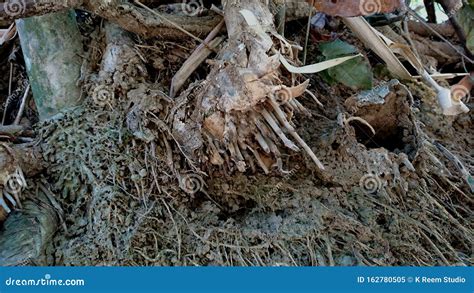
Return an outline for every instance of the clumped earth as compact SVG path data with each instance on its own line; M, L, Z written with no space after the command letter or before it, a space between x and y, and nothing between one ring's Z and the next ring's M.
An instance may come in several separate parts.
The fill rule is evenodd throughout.
M368 117L375 109L359 110L362 117L378 130L393 128L395 132L363 144L358 141L358 126L364 134L364 125L357 122L338 123L338 114L348 111L343 101L351 98L343 89L313 88L326 106L322 109L315 107L309 98L304 101L313 115L297 128L316 151L326 168L328 178L318 179L316 167L310 159L298 154L288 154L283 158L288 174L235 173L223 176L222 170L210 167L208 175L196 174L183 192L170 167L170 160L186 165L179 150L162 128L148 129L157 139L149 144L135 139L124 124L129 109L127 103L120 101L112 108L97 109L91 102L85 110L69 114L52 125L41 126L39 131L44 138L44 153L53 164L48 170L48 176L62 196L67 231L58 231L48 251L48 264L65 265L363 265L457 265L472 263L471 197L465 183L454 166L432 143L439 141L469 163L468 145L471 119L460 117L451 121L436 111L435 94L421 84L410 84L416 106L409 99L406 90L394 85L391 102L377 108L387 107L398 118L387 122L386 116ZM183 169L180 174L195 174ZM442 124L438 128L432 121Z
M33 196L38 184L47 181L63 211L60 227L37 264L46 265L235 265L241 266L350 265L473 265L473 197L466 180L445 150L455 155L471 173L474 167L470 149L472 145L472 113L454 118L443 116L437 106L435 93L422 83L413 82L403 85L387 76L378 76L374 88L385 88L387 95L370 94L368 99L361 98L358 92L342 85L328 86L318 75L310 75L310 89L324 106L319 106L307 95L299 99L310 115L295 114L296 129L325 167L322 173L307 154L285 151L281 155L283 170L273 168L267 176L258 168L241 172L207 164L197 167L184 151L168 126L174 102L166 96L164 87L195 46L186 43L146 41L124 37L127 46L113 73L92 65L84 87L89 89L84 107L73 110L49 122L36 124L35 129L43 157L48 164L47 171L40 176L28 179L26 197ZM92 60L101 60L101 52L107 51L104 33L95 31L85 42ZM115 93L106 99L98 99L97 88ZM316 62L317 49L310 44L310 62ZM207 72L201 68L193 75L193 79L203 79ZM377 132L373 137L368 122ZM148 75L140 69L147 67Z

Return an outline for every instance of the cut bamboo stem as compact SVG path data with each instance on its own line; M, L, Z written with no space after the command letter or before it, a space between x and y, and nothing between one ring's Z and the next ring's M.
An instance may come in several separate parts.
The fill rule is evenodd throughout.
M16 24L20 39L32 92L41 120L46 120L65 109L77 106L81 103L81 91L76 82L80 78L83 50L82 38L75 19L74 11L50 14L17 20Z

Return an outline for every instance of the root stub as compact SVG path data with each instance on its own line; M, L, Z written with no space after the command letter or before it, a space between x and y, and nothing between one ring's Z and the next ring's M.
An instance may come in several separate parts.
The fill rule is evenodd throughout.
M210 138L202 143L209 151L208 158L217 158L222 150L230 155L227 165L236 167L240 171L245 171L247 166L254 165L247 159L252 156L265 173L269 173L272 166L277 166L281 154L276 146L281 145L293 151L303 149L320 169L324 171L324 167L311 149L297 133L291 122L295 111L306 110L296 99L304 93L309 84L308 80L295 87L288 87L282 84L284 77L280 69L279 53L270 56L270 52L291 51L280 47L283 42L274 43L269 33L277 34L272 26L272 16L267 7L258 1L251 2L241 1L243 3L227 5L225 20L228 25L232 24L228 44L219 54L219 59L201 88L190 95L189 91L181 96L194 96L195 109L184 121L185 125L197 124L197 128L204 128ZM174 123L182 129L175 128L176 136L185 138L179 142L182 146L191 145L182 130L190 127L181 127L182 123ZM225 161L213 159L210 163L222 165ZM244 155L249 150L254 156ZM183 122L181 114L178 121ZM201 117L198 121L194 117ZM241 146L240 150L234 146ZM248 7L252 7L251 13ZM295 143L289 137L295 139ZM245 44L246 50L242 49ZM244 13L244 3L246 8Z

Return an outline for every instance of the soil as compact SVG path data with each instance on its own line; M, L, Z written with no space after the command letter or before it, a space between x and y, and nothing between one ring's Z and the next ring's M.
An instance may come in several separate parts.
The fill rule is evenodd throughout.
M298 114L294 119L298 131L327 169L322 173L306 154L287 151L282 154L284 172L273 168L267 176L258 168L242 173L211 165L195 167L185 155L167 127L167 112L174 106L166 94L171 78L197 45L186 40L181 43L134 39L125 65L106 78L95 60L102 60L101 52L106 51L103 33L95 31L84 40L91 62L89 75L99 79L87 78L84 87L90 89L84 106L45 123L38 123L34 126L45 159L49 164L46 173L28 179L28 196L33 196L37 182L48 182L64 212L63 222L37 265L154 265L282 266L305 265L473 265L473 204L472 191L455 164L437 146L442 145L458 158L472 174L474 167L472 156L472 113L453 118L443 116L437 106L434 92L420 82L392 83L390 76L377 76L376 87L387 87L389 94L367 101L359 98L357 91L341 85L329 86L317 75L310 75L310 89L325 107L320 107L307 95L299 99L310 115ZM98 103L92 92L100 86L114 92L114 99ZM209 71L204 64L189 80L203 79ZM310 44L309 62L316 62L318 54L315 44ZM141 76L140 63L146 67L148 74ZM3 77L0 83L2 91L8 86ZM375 129L377 135L372 136L368 123ZM353 121L348 117L361 117Z

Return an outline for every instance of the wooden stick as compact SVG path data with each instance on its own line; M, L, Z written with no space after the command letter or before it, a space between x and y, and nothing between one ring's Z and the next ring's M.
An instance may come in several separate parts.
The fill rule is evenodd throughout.
M20 135L25 129L23 126L19 125L1 125L0 128L0 134L4 134L13 136Z
M467 56L457 48L449 41L429 25L425 23L423 19L415 13L412 9L408 8L408 12L418 20L419 20L421 24L425 26L428 30L432 31L435 35L445 42L450 46L459 54L465 58L468 62L473 63L474 63L474 62L471 58Z
M16 117L14 121L13 125L18 125L23 114L26 103L27 98L30 90L30 85L28 85L26 90L22 98L21 104Z

